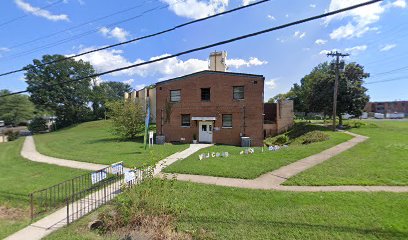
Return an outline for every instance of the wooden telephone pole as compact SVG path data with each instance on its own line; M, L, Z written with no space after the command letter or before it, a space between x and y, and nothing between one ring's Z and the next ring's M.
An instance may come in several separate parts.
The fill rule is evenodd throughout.
M333 101L333 121L332 126L334 132L336 129L336 123L337 105L338 86L339 79L340 57L345 57L350 55L348 54L343 54L336 51L334 53L333 51L327 54L328 57L336 57L335 70L336 75L335 80L334 88Z

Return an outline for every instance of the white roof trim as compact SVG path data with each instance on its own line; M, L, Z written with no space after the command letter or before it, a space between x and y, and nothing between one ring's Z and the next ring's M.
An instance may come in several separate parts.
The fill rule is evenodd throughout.
M195 120L208 121L215 121L216 119L216 117L192 117L191 120Z

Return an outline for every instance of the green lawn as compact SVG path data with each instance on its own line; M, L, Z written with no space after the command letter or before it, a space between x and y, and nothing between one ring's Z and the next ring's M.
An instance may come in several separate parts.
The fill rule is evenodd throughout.
M179 173L214 176L251 179L258 177L262 174L279 168L306 157L320 152L333 146L352 138L351 136L343 133L334 133L330 131L325 132L330 135L330 139L326 141L305 145L292 145L285 149L282 149L274 152L265 150L262 154L260 148L255 148L255 153L250 155L240 155L241 147L219 145L201 150L187 158L179 161L167 167L164 171L170 173ZM200 161L198 155L202 153L213 152L221 152L228 151L231 155L227 158L209 158Z
M63 181L85 173L85 171L61 167L33 162L26 160L20 156L20 152L24 139L20 139L16 141L0 144L0 240L8 235L23 227L29 223L29 204L28 193L41 189Z
M142 136L136 141L121 141L110 132L110 121L101 121L87 122L73 127L50 133L35 136L35 140L38 152L50 156L67 159L88 162L103 164L108 164L123 161L127 167L137 167L143 164L153 164L174 153L186 149L189 144L179 145L166 144L164 145L154 145L152 148L144 149L143 140Z
M408 194L388 193L298 193L240 189L190 183L186 182L175 182L169 199L162 197L162 201L182 208L177 221L177 231L190 231L200 229L204 229L209 232L214 239L408 239ZM109 236L101 236L96 233L87 231L87 223L97 215L93 214L51 235L47 239L57 240L86 239L110 239ZM161 191L151 191L151 194L161 197Z
M387 120L383 121L365 121L368 123L374 123L379 127L365 126L359 128L355 128L350 131L370 137L368 140L341 154L332 158L321 164L289 179L284 185L408 185L408 121L392 121Z

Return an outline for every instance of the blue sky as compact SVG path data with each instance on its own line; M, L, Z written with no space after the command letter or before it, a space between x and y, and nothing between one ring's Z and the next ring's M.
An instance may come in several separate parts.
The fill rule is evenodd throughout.
M408 9L405 0L390 0L331 17L288 28L208 50L201 51L163 62L110 75L103 76L100 80L123 81L129 82L134 89L162 80L178 76L208 68L207 60L210 52L223 50L228 52L229 71L264 75L266 79L265 92L265 99L287 91L316 65L329 59L324 53L334 49L352 54L346 61L355 61L365 66L367 72L373 74L366 83L396 79L395 81L367 84L372 101L379 101L408 99L408 67L391 73L386 72L408 66L406 59L408 52L407 38L408 34ZM57 1L33 0L11 0L0 2L0 72L18 69L30 63L35 58L39 58L44 54L73 54L152 33L195 19L253 2L249 0L124 0L119 1L107 0L65 0L43 9L37 9ZM136 63L245 34L325 12L349 6L366 0L293 0L289 1L275 0L231 14L188 26L170 33L131 44L83 56L84 60L91 62L99 72ZM0 77L0 89L23 90L26 86L22 73ZM89 21L119 12L123 10L128 10L79 27L74 27ZM134 17L152 9L157 9L146 13L139 17ZM20 18L7 24L1 24L20 17Z

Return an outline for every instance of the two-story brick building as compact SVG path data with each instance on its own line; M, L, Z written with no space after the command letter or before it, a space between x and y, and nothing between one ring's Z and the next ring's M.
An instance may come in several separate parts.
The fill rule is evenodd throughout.
M252 146L261 146L265 137L277 135L289 129L293 124L293 101L287 101L274 104L264 104L264 76L252 74L227 72L226 57L226 52L215 52L210 54L209 65L209 70L202 71L179 77L156 83L155 88L148 87L147 94L142 94L146 89L139 90L125 95L125 99L130 100L143 105L144 96L148 96L150 103L152 116L156 121L158 143L169 142L178 142L191 143L194 139L200 142L235 145L240 145L243 137L250 138Z
M263 124L264 120L263 111L264 76L260 75L215 71L206 70L181 77L168 80L156 84L156 106L157 112L156 116L157 132L158 135L164 135L166 141L172 141L191 142L194 137L200 142L206 142L223 144L240 145L242 136L250 137L253 145L261 145L263 140Z

